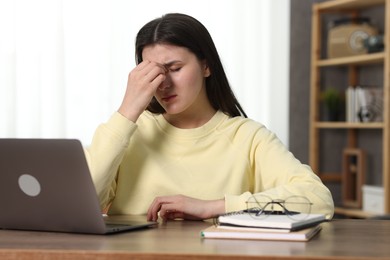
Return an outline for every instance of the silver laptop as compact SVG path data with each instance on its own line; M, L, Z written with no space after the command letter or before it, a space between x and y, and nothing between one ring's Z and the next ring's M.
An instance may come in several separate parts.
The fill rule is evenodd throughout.
M7 229L49 231L99 234L106 234L155 226L156 222L141 221L114 223L107 224L101 212L95 188L92 181L82 145L78 140L64 139L0 139L0 229Z

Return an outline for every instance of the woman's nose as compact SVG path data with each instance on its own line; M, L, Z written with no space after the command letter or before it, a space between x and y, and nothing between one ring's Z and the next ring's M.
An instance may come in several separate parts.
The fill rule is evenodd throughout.
M171 87L172 83L171 79L168 73L167 72L165 80L162 82L158 88L160 90L164 90Z

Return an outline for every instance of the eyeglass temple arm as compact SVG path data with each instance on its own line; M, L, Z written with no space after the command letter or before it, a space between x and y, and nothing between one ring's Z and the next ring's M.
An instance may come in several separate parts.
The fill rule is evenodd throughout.
M266 203L264 207L260 208L262 210L259 210L256 214L256 216L258 216L264 213L265 209L268 205L273 204L271 205L275 204L279 205L284 211L285 213L290 215L294 213L293 211L289 211L283 204L282 202L276 201L272 201L267 203ZM272 212L274 211L272 207Z

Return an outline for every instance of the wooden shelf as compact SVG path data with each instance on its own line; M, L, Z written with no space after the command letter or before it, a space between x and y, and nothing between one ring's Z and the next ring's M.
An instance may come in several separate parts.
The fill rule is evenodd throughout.
M320 177L322 181L327 182L340 182L342 181L342 177L341 173L322 173L318 176Z
M360 209L355 209L340 207L335 207L335 214L337 214L349 217L358 218L369 218L378 215L373 213L364 211Z
M348 57L337 58L318 60L316 64L316 65L320 67L331 66L335 66L356 65L367 65L383 63L385 59L385 55L384 51L379 53L375 53Z
M381 122L360 123L342 122L316 122L315 125L316 128L333 129L383 129L385 123Z
M313 3L312 14L311 55L310 101L310 116L309 121L310 125L309 146L309 164L312 168L324 182L340 182L342 190L342 205L349 205L345 202L353 202L358 200L361 194L357 192L361 184L357 181L344 178L347 171L344 163L336 167L330 167L337 173L329 172L325 166L330 161L320 161L331 157L323 156L323 152L342 154L345 148L366 150L365 142L360 142L360 138L365 138L365 133L360 133L364 131L378 130L381 140L381 158L375 158L375 164L382 164L382 185L384 189L384 206L385 214L390 214L390 159L390 113L390 49L387 44L382 52L345 57L324 59L321 55L326 54L326 38L323 37L327 20L334 19L334 17L357 17L369 9L384 8L378 21L383 22L383 35L385 43L390 43L390 0L331 0L318 3ZM356 86L370 81L368 77L372 71L379 72L383 75L383 79L376 79L372 82L383 82L383 122L358 123L321 121L321 90L326 89L329 84L334 85L341 90L345 90L350 86ZM322 139L325 133L329 133L328 137L332 137L332 130L345 130L345 137L342 143L332 147L336 151L326 151ZM373 216L374 214L357 209L338 207L335 213L358 218L367 218ZM357 195L349 198L344 191L353 186ZM377 145L369 149L376 149ZM343 183L347 180L352 183ZM332 75L337 75L333 80ZM326 70L332 66L332 70ZM367 158L373 155L368 154ZM341 161L345 161L344 156Z
M320 3L317 6L319 10L324 11L340 11L354 9L362 9L377 5L383 5L385 2L385 0L340 0L338 1L332 1Z

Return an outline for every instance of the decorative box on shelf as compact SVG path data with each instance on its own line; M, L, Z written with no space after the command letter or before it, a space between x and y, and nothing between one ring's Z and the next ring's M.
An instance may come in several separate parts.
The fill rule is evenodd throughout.
M368 185L363 185L362 189L363 193L363 210L369 212L380 214L384 214L384 191L383 187Z

